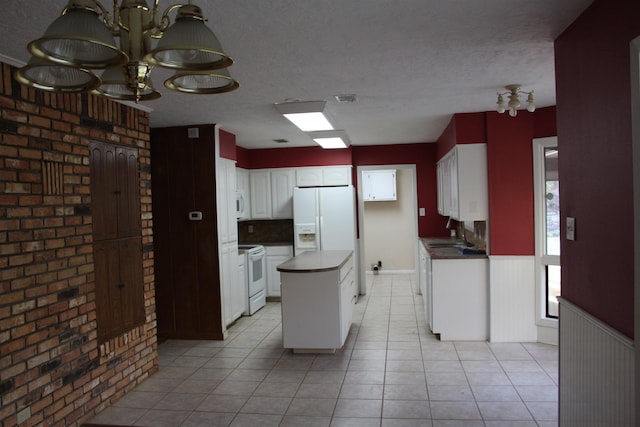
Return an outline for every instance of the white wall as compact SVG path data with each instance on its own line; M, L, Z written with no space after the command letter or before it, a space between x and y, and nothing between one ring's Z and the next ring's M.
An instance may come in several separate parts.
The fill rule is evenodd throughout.
M371 270L371 264L378 261L382 261L382 271L393 270L407 271L415 269L414 259L417 236L416 221L417 223L416 206L415 172L410 166L397 168L396 182L397 188L397 200L384 202L361 202L363 218L361 232L361 239L364 238L364 254L363 259L365 270ZM381 167L375 169L392 169L396 167Z

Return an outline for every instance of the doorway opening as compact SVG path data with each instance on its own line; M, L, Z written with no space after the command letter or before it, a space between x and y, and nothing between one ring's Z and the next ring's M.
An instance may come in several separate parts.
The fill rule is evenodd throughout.
M418 231L416 165L412 164L398 165L357 166L358 219L361 284L361 293L365 293L362 285L366 284L366 274L373 274L375 265L381 264L376 271L377 274L385 274L389 272L400 273L415 273L418 265ZM395 201L364 201L363 192L363 173L377 170L397 170L396 181L397 197Z

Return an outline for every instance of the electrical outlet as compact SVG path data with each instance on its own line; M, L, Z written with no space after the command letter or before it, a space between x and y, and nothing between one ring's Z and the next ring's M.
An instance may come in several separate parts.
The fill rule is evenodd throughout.
M566 220L566 239L569 240L575 240L576 225L574 217L567 217Z
M254 231L254 226L252 225L248 225L248 233L253 233Z
M423 217L426 216L425 208L419 208L419 216Z

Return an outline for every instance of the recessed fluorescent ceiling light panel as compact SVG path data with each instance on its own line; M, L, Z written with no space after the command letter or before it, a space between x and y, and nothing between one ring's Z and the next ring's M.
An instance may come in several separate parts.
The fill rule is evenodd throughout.
M298 113L284 114L284 116L304 132L313 131L333 130L333 127L331 124L321 112L316 112L314 113Z
M345 131L341 130L332 131L312 132L308 135L324 149L330 149L347 148L350 144L350 140L348 136Z
M329 138L314 138L314 141L318 143L322 148L327 149L331 149L346 148L347 146L345 142L339 137L331 137Z
M305 132L333 130L334 128L332 124L324 112L325 101L309 101L307 102L288 102L275 104L276 109L301 130Z

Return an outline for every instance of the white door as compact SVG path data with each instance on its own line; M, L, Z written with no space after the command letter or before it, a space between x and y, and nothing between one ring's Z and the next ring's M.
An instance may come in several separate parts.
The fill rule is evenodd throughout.
M560 294L561 289L560 274L561 270L560 259L560 214L557 137L535 139L533 143L534 157L534 188L535 210L536 254L537 311L541 321L558 319L558 305L557 298Z

